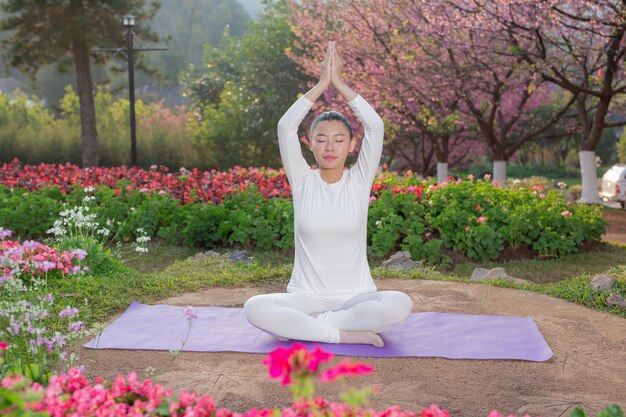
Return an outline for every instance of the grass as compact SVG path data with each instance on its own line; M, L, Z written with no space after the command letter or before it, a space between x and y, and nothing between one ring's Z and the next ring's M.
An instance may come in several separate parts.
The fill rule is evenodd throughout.
M473 270L478 267L487 268L503 267L510 276L525 279L538 284L552 283L567 280L578 275L594 275L605 271L619 264L626 264L626 246L611 245L607 251L587 253L578 253L563 256L559 258L543 259L521 260L504 262L466 263L456 265L450 274L462 277L471 275Z
M246 285L265 286L287 283L291 274L293 257L272 252L249 252L255 263L249 264L228 262L222 257L190 256L201 251L165 245L157 242L150 246L151 251L140 260L126 261L128 268L124 273L107 276L88 276L75 280L65 280L51 283L53 292L65 298L70 306L85 307L81 303L87 303L89 317L83 317L88 322L96 322L108 319L112 314L122 311L134 300L145 303L152 303L164 298L217 286L228 287L241 287ZM451 271L431 267L418 270L400 271L387 270L372 262L372 274L375 278L418 279L468 282L474 267L492 268L498 266L504 267L509 275L532 281L534 284L520 285L497 281L485 284L524 289L564 299L599 310L613 313L626 318L626 310L609 306L604 301L608 293L599 294L592 291L588 284L594 274L604 272L613 274L619 278L614 290L626 297L626 247L612 246L609 250L602 252L574 254L557 259L512 261L504 263L475 263L458 265Z

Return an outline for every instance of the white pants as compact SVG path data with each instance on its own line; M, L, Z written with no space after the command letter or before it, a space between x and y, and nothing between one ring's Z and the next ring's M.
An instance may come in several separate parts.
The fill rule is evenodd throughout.
M394 291L379 291L374 293L329 296L301 293L279 293L254 296L245 303L244 310L247 319L252 325L277 337L291 339L332 343L340 343L340 330L369 330L377 333L385 331L404 321L411 312L413 304L411 298L402 292Z

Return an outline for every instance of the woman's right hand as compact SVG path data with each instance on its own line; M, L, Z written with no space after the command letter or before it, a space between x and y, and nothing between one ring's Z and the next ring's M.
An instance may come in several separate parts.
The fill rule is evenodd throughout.
M332 74L331 62L332 60L332 42L328 42L328 46L321 65L321 71L320 78L319 82L326 87L330 86Z

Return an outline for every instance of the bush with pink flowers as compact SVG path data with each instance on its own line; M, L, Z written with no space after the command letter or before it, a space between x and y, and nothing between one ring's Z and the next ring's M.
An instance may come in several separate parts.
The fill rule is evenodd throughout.
M331 360L333 355L318 348L312 352L297 344L287 348L279 348L268 355L263 362L269 369L270 377L280 379L282 385L289 386L294 396L294 405L284 408L252 409L245 412L238 412L218 407L210 396L186 391L176 395L170 390L148 380L140 381L135 373L129 373L125 378L119 374L111 384L98 377L92 383L78 370L74 368L65 373L52 376L45 387L37 383L30 383L22 376L5 377L0 383L0 414L19 416L24 415L90 417L160 416L231 417L344 417L450 417L448 412L434 404L417 412L403 410L396 406L378 412L368 404L367 395L371 390L355 390L341 395L342 401L338 402L314 396L315 380L326 382L358 375L367 375L373 371L373 366L363 363L354 364L346 360L323 371L320 365ZM610 405L598 415L602 417L624 417L619 405ZM584 411L578 407L570 416L585 417ZM503 417L495 409L487 417Z
M10 240L0 240L0 292L2 296L0 300L0 333L4 362L0 368L0 375L17 372L39 382L45 382L52 370L64 371L78 364L77 349L77 342L90 333L79 315L80 309L66 305L60 305L58 297L47 291L48 280L79 276L84 272L79 262L85 257L86 253L80 250L67 251L58 249L33 241L18 242ZM0 229L0 239L11 237L11 232L6 229Z

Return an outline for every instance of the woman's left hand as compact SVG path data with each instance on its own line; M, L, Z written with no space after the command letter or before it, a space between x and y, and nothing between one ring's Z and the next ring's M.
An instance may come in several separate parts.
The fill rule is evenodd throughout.
M336 86L343 83L342 73L343 69L343 62L337 51L336 42L333 41L331 45L331 77L332 83Z

